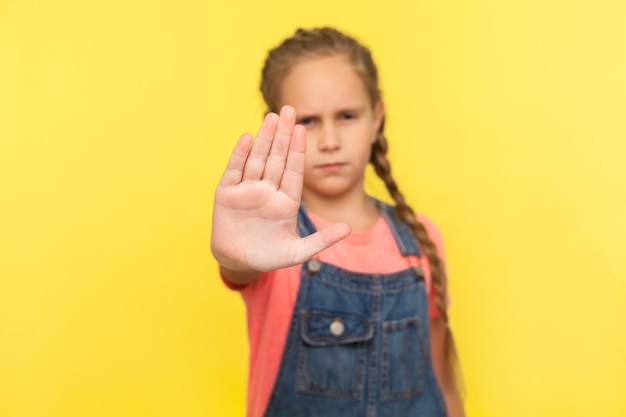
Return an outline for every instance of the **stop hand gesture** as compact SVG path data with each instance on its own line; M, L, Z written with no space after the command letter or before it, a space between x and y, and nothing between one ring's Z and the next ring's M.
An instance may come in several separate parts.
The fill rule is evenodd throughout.
M226 277L236 283L246 283L252 281L261 273L300 264L315 254L339 241L350 233L349 226L340 222L307 237L302 238L297 235L297 215L302 193L306 145L306 132L303 126L295 124L295 110L288 105L281 109L280 116L274 113L268 113L253 143L251 134L242 135L235 147L215 194L211 243L212 252Z

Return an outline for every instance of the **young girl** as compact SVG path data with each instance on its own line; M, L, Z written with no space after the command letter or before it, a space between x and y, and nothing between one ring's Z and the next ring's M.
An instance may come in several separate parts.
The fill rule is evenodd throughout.
M446 280L440 236L435 226L424 217L416 216L399 191L386 156L387 140L383 133L385 112L378 84L378 74L369 50L347 35L330 28L300 30L269 53L262 73L261 90L269 111L254 141L250 134L241 135L215 193L212 236L212 250L226 285L241 292L247 308L250 348L250 364L247 412L248 417L463 416L464 412L453 374L454 352L447 323ZM395 202L395 208L368 196L364 190L365 168L371 162Z

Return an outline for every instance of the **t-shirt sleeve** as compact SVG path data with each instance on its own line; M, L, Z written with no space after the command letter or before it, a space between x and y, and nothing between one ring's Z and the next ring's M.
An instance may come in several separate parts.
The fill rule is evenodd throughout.
M429 237L436 247L445 269L446 258L442 235L434 222L425 216L421 215L418 215L418 220L424 227ZM429 314L431 319L439 316L440 312L437 303L437 295L432 281L429 290ZM450 305L450 297L447 293L446 300L447 307Z
M444 263L445 265L445 253L443 241L442 236L438 228L434 222L425 216L421 215L418 215L418 221L423 224L430 238L433 242L437 248L439 255Z

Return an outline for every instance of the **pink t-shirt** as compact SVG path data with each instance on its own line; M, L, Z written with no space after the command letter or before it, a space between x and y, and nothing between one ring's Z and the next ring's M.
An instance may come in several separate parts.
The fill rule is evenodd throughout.
M300 282L301 265L290 267L263 274L258 280L245 286L238 286L223 280L229 288L240 291L247 308L247 320L250 348L247 402L247 417L262 417L270 397L282 357L284 346L296 300ZM391 231L382 215L370 230L363 233L353 232L345 239L314 257L319 260L352 271L366 273L393 273L418 264L417 257L406 257L401 254ZM430 269L426 257L422 255L420 263L425 273L425 281L430 303L429 309L431 319L439 314L434 302L434 293L431 289L431 278ZM429 236L438 248L440 255L444 256L441 236L434 223L422 216L418 216L418 220L425 226ZM316 229L319 230L332 223L309 212L308 214Z

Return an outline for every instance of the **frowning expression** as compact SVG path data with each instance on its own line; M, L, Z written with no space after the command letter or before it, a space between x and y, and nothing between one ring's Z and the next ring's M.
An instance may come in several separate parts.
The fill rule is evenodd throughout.
M307 145L303 197L305 201L308 195L326 198L343 196L353 193L364 193L364 173L370 158L371 147L376 138L384 113L382 102L373 105L367 93L364 83L346 57L341 54L314 58L301 62L294 66L285 78L281 86L280 105L292 105L296 109L297 121L307 128Z

